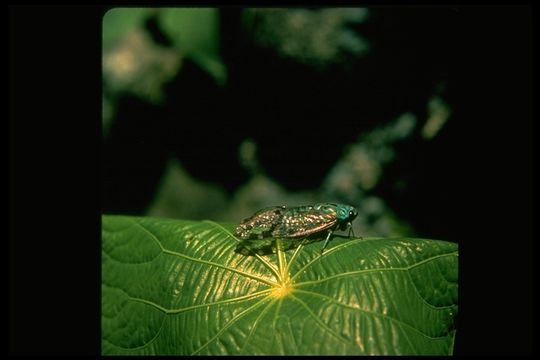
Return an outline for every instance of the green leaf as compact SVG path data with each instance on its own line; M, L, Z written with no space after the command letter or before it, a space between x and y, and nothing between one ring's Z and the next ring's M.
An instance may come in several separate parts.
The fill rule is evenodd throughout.
M457 274L458 253L457 244L434 240L399 238L357 238L334 237L321 256L321 242L302 245L286 252L279 250L277 254L246 256L233 251L239 242L232 234L236 225L189 221L104 215L102 222L102 354L173 354L177 355L298 354L344 355L349 354L452 354L454 335L454 318L457 312ZM278 249L282 249L288 240L277 240Z

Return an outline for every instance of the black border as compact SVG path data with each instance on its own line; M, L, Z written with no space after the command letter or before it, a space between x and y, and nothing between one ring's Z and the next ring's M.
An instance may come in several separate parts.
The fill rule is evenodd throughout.
M9 72L8 105L8 163L9 199L8 222L9 243L8 248L9 354L30 355L100 355L100 202L100 177L99 162L101 138L100 120L101 116L101 18L108 8L103 6L10 6L8 18L8 50ZM494 159L485 167L492 168L509 154L515 163L508 168L520 177L502 170L490 185L474 182L474 174L485 169L471 160L463 165L464 182L469 181L477 187L478 197L467 209L456 209L456 221L468 226L468 232L460 246L460 304L455 355L486 355L531 354L533 333L532 257L536 249L533 243L533 186L532 157L533 135L538 128L533 124L532 95L532 47L533 7L522 8L523 19L504 27L490 16L501 16L508 9L503 7L458 5L454 8L463 14L464 33L456 34L465 46L460 79L465 86L463 109L470 113L469 119L478 118L494 122L493 132L484 140L495 148ZM496 40L500 36L523 44L512 43L521 54L531 54L531 58L517 59L503 52L495 54L487 64L485 52L500 49ZM527 118L520 138L504 137L504 127L496 123L503 115L511 118ZM490 203L490 193L496 192L504 182L514 189L507 200L497 204ZM474 88L487 81L498 86L487 94L475 93ZM504 71L510 65L518 68L517 79ZM478 222L471 218L480 209L486 210ZM501 108L489 110L488 106L506 99ZM457 141L456 158L469 155L461 152ZM513 213L514 208L531 209L526 213ZM490 78L498 72L503 75L498 82ZM497 115L497 120L488 118Z
M100 254L100 232L99 163L101 128L100 69L101 13L100 7L78 6L9 6L8 35L9 83L8 98L9 120L9 147L8 164L9 196L8 227L9 231L8 286L9 311L8 354L29 355L83 355L94 356L99 354L100 324L99 304Z

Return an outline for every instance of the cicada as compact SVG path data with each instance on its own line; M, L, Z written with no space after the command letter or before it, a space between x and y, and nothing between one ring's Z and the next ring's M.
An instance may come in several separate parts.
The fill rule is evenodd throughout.
M350 231L349 236L352 232L352 221L357 217L358 213L356 209L350 205L326 203L319 203L319 204L295 207L277 206L266 208L259 211L250 217L242 221L236 229L235 236L243 240L242 245L245 247L250 247L249 240L261 240L270 238L297 239L319 234L326 233L326 238L322 250L323 252L326 247L332 234L336 230L344 230L348 227Z

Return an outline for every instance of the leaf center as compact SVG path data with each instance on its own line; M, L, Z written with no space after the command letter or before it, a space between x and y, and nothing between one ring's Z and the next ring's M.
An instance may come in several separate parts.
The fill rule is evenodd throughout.
M282 298L292 293L293 287L291 283L282 283L275 287L274 287L272 291L270 296L277 298Z

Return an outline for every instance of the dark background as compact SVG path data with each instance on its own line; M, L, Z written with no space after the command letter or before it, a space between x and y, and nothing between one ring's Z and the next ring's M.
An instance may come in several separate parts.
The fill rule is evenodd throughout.
M101 108L100 27L103 10L93 7L60 8L42 7L9 7L9 81L8 104L10 121L8 130L9 152L8 174L9 190L8 230L10 239L8 255L9 354L99 354L99 259L100 215L106 201L101 200L101 173L103 169L100 126ZM441 135L437 150L426 153L413 164L416 173L424 173L415 188L423 189L390 200L425 236L456 239L460 245L460 298L455 354L527 354L532 352L532 177L532 140L533 136L532 107L532 7L469 6L453 8L452 12L441 10L441 18L453 24L451 31L442 32L455 47L448 53L454 65L447 76L455 80L447 93L456 121L450 121ZM281 180L292 187L310 180L297 173L291 163L272 160L270 152L266 159L273 174L284 174ZM326 133L325 144L331 149L347 138L346 122L337 126L309 127L310 134ZM307 123L289 122L291 139L282 133L283 143L295 141L294 133L305 134ZM365 111L374 114L393 111L387 104L374 103ZM240 131L251 122L248 112L232 124ZM406 89L393 89L398 109L400 101L406 102ZM424 23L415 30L418 39L428 42L430 34L423 31ZM213 154L191 153L183 158L196 162ZM273 132L264 132L258 136L262 141L274 138ZM345 101L327 95L315 101ZM264 101L270 94L258 94L252 102ZM227 177L231 189L242 179ZM394 75L401 80L406 74L399 67ZM442 192L429 184L444 184L446 191ZM273 125L276 120L269 115L263 121ZM277 86L268 88L269 93L276 91ZM313 162L313 172L321 171ZM438 214L427 218L420 214ZM380 84L386 88L394 83Z

